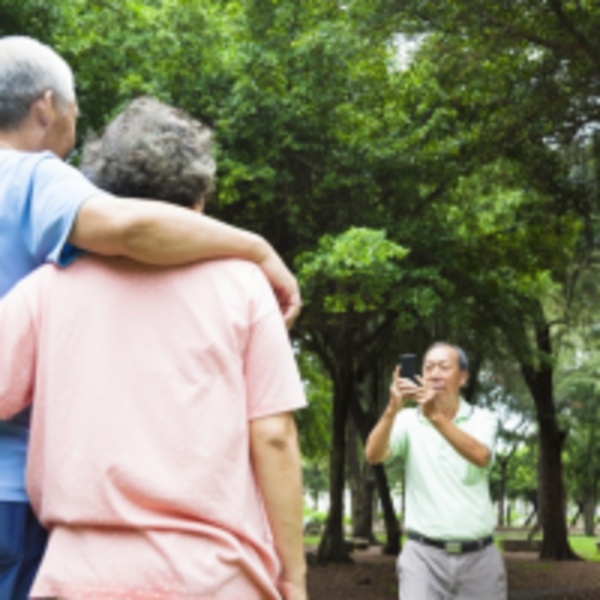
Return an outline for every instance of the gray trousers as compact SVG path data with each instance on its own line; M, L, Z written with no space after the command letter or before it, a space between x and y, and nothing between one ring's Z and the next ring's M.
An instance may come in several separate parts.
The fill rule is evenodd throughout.
M507 594L505 565L501 555L493 543L481 550L463 554L448 554L442 549L425 545L408 539L396 563L400 582L399 590L400 600L506 600Z

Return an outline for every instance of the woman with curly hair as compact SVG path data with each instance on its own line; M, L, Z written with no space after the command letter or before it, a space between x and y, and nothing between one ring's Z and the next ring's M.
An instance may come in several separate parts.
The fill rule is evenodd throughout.
M0 303L0 418L7 419L31 404L33 408L27 477L28 491L37 516L50 533L49 545L31 595L37 598L241 599L306 599L302 530L302 495L299 451L292 412L306 403L287 334L272 291L258 267L234 258L164 270L123 259L105 259L87 256L65 271L47 264L18 285ZM214 186L215 165L211 154L211 131L181 111L148 98L135 101L109 125L102 136L85 147L82 170L98 186L121 196L158 197L200 211Z

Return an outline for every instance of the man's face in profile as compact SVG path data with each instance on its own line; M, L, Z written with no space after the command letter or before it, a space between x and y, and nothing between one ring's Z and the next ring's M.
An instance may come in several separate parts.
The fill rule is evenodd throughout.
M468 374L464 371L460 371L458 353L452 346L440 345L432 348L426 355L423 364L423 378L436 392L436 398L441 399L458 397L460 393L460 389L466 382Z

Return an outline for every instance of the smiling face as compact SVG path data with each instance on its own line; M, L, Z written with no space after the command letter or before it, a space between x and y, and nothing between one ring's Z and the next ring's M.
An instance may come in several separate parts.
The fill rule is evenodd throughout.
M431 348L426 355L423 364L423 379L435 390L437 399L443 400L458 399L461 387L467 382L468 372L460 370L458 353L455 348L449 345L440 344Z

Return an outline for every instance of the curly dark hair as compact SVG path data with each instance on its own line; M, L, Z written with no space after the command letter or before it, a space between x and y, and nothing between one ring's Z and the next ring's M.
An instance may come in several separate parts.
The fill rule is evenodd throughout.
M144 97L133 101L108 125L100 138L86 142L84 146L81 170L98 187L118 196L158 199L191 208L203 203L209 193L214 190L215 166L211 151L212 131L181 110L164 104L155 99Z

